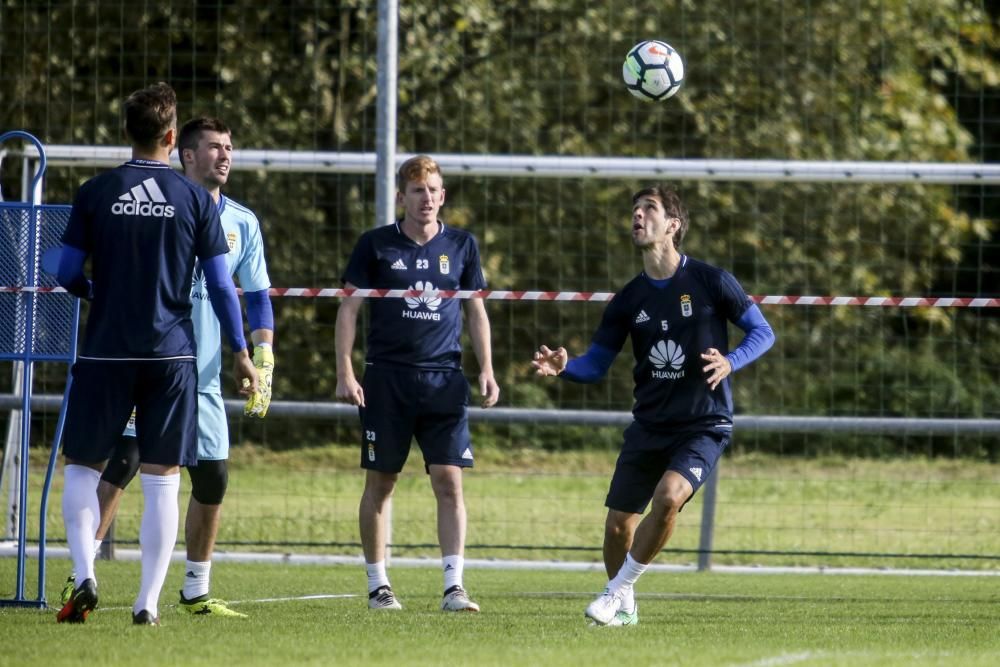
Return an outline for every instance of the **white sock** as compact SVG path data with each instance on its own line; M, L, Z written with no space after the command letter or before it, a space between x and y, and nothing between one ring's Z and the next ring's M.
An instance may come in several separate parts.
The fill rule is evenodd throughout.
M158 599L166 576L177 535L179 523L178 499L180 482L180 473L165 476L140 473L144 497L144 507L140 530L142 574L140 591L133 608L134 614L146 609L154 617L158 616Z
M623 611L631 613L635 608L635 603L634 588L630 586L626 589L622 589L622 595L621 599L622 601L620 609Z
M78 585L87 579L92 579L96 582L94 571L94 536L99 522L100 510L97 494L97 488L101 473L87 466L72 464L67 464L64 468L64 489L62 501L62 510L67 540Z
M374 563L366 563L366 568L368 584L368 589L369 593L374 591L383 586L390 586L389 580L386 573L385 560Z
M95 562L100 552L100 548L103 540L95 538L93 544L93 551L94 560ZM76 579L76 573L74 567L74 571L70 573L72 578Z
M185 566L185 576L182 593L186 600L191 600L201 596L208 594L210 586L210 579L211 561L199 562L187 560Z
M624 563L615 578L610 581L608 587L610 591L622 590L627 592L626 594L631 597L634 584L646 569L649 565L640 563L634 560L630 553L628 553ZM634 605L634 597L632 601Z
M444 590L446 591L455 586L462 587L463 583L464 557L460 555L451 555L442 558L442 563L444 578Z

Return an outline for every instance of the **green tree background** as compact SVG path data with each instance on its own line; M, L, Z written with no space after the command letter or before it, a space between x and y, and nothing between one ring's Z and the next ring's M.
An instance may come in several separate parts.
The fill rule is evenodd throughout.
M996 3L953 0L857 0L853 3L689 0L620 3L579 0L494 1L400 3L398 150L405 152L704 158L961 162L996 161L1000 39ZM50 2L0 1L0 129L25 129L50 144L122 145L120 100L139 86L165 79L179 91L182 117L204 113L222 116L233 128L237 147L371 152L375 142L376 2L370 1L259 3L246 0L186 3ZM997 200L988 187L897 185L681 182L693 218L686 251L732 270L751 294L947 295L997 296ZM750 414L997 417L1000 328L995 314L962 309L778 308L764 309L779 337L775 348L735 382L737 411ZM446 174L448 223L469 228L480 238L492 288L614 291L636 272L641 262L627 240L629 197L641 181L506 179ZM357 234L374 224L374 184L369 176L237 172L227 191L259 212L268 242L272 280L276 286L335 286ZM489 304L505 405L629 409L631 396L630 361L623 353L605 383L590 387L532 381L526 362L542 341L582 353L601 312L593 305ZM335 382L332 354L336 300L281 299L276 303L280 398L331 401ZM685 57L688 73L682 93L666 103L646 104L630 97L620 83L620 63L631 44L651 36L669 41ZM836 449L865 454L872 441L800 436L749 436L746 446L793 451ZM508 442L577 447L594 436L585 430L561 429L559 435L528 425L499 429ZM277 448L347 434L338 426L263 426L259 435ZM998 457L996 438L925 438L916 446L921 452ZM93 170L60 169L47 176L47 201L67 201ZM909 441L883 437L878 452L906 451ZM16 190L16 178L4 170L5 192Z

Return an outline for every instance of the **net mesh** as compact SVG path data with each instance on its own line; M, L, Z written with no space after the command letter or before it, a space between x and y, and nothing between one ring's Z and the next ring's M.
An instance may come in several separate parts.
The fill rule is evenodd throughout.
M472 0L400 4L398 149L405 152L742 159L904 161L919 163L1000 162L1000 79L994 2L867 0L836 4L794 0L504 3ZM179 91L181 115L217 114L233 127L236 147L312 151L372 151L375 147L377 2L362 0L265 5L247 0L196 3L168 0L154 4L49 2L44 13L29 2L0 4L0 87L4 92L0 127L24 127L50 144L120 145L120 100L141 85L166 79ZM995 185L932 185L916 180L903 184L688 181L679 183L692 215L687 252L732 271L752 295L996 296L1000 250L995 231L1000 200ZM841 544L936 554L948 549L996 556L996 506L1000 439L989 433L778 433L742 429L733 444L719 518L736 541L715 543L719 549L823 551ZM816 416L998 418L1000 327L996 309L765 306L779 342L762 360L739 373L734 388L738 413ZM447 172L445 220L478 235L490 287L524 290L615 291L638 270L641 261L628 242L629 194L646 183L631 179L495 177ZM582 547L596 544L606 482L621 429L513 422L475 426L484 484L470 480L471 542ZM336 287L356 237L374 223L374 181L369 174L264 170L233 173L226 193L255 210L262 221L272 282L277 286ZM603 310L597 304L489 303L504 406L628 411L631 401L630 361L620 358L603 384L584 387L532 379L527 360L540 342L583 352ZM236 474L220 541L356 543L357 457L351 454L329 472L287 471L277 488ZM275 298L278 365L274 395L288 400L330 401L335 389L332 352L337 300ZM244 459L359 440L356 422L270 419L232 424L236 450ZM655 106L632 99L620 82L621 61L631 45L650 36L670 42L685 58L688 79L676 98ZM487 485L489 458L527 474L552 454L603 454L603 464L579 471L569 462L539 490L512 472ZM435 542L425 487L398 503L406 527L397 540ZM66 201L96 169L62 164L49 169L47 201ZM922 484L948 495L940 516L910 493ZM772 473L775 459L809 461L813 480L799 482L795 470ZM2 294L0 327L7 325L25 296ZM35 390L59 394L62 374L41 372ZM891 457L914 466L901 471L872 465ZM691 548L695 531L680 530L676 547ZM870 462L831 468L826 459ZM0 173L7 192L17 185L8 173ZM52 416L42 416L42 433L51 433ZM515 532L521 514L530 535Z
M0 294L0 357L12 358L30 358L37 361L69 361L72 357L71 341L75 340L76 300L68 294L43 291L5 291ZM0 250L0 280L6 288L26 287L47 290L58 287L56 277L42 270L41 257L45 250L59 247L61 235L68 220L70 207L54 205L35 206L24 204L0 203L0 235L4 236ZM27 336L29 321L31 329L31 339L29 344Z

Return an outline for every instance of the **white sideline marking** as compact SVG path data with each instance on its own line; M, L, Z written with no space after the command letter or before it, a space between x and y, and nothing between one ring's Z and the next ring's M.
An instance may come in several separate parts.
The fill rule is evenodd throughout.
M361 597L359 594L313 594L300 596L264 598L244 600L226 601L230 604L261 603L312 600L331 599L344 599Z
M743 663L734 667L775 667L794 664L815 658L823 657L823 653L810 652L806 652L791 654L782 654L757 660L749 663Z
M299 596L265 598L241 600L227 600L227 604L231 605L257 603L265 603L330 599L344 599L361 597L357 594L312 594ZM131 610L131 606L126 607L118 606L100 606L98 610L112 611ZM178 604L167 604L162 606L166 608L177 608ZM49 609L56 609L59 607L52 607Z
M647 600L673 600L677 601L696 600L740 601L769 600L802 601L846 601L854 598L839 596L812 596L733 594L670 593L642 592L635 594L636 599ZM596 594L592 591L529 591L525 592L511 592L506 595L513 597L566 599L573 599L582 598L591 599ZM946 599L935 599L938 601L945 602L952 601Z
M697 601L709 600L716 601L775 601L798 602L842 602L856 600L857 597L831 595L796 596L791 595L736 594L639 592L635 594L636 600ZM564 599L568 600L591 599L598 593L594 591L532 591L516 592L512 591L500 595L500 597L515 597L535 599ZM933 602L944 603L964 602L963 598L939 598L935 597Z
M866 568L856 567L827 567L718 565L711 567L710 572L744 574L798 574L932 576L1000 577L1000 569L988 570ZM213 562L269 563L291 565L334 565L341 564L363 566L363 556L345 556L314 554L269 553L216 551L213 555ZM601 562L560 561L532 561L466 558L465 567L471 569L510 570L543 570L605 572ZM440 558L393 557L390 562L396 566L441 568ZM697 572L696 565L666 564L652 563L646 570L656 572ZM139 549L115 548L115 560L140 561ZM17 557L17 544L12 541L0 542L0 557ZM46 558L70 559L69 550L65 547L47 547ZM171 562L185 562L185 551L174 551ZM26 548L28 556L37 557L37 545Z
M876 654L869 651L805 651L807 652L781 654L746 663L735 663L728 667L777 667L798 663L809 660L815 660L820 661L824 664L835 657L841 661L853 658L870 660ZM894 651L876 653L879 658L898 658L925 661L929 659L948 662L945 664L953 664L955 656L949 651L920 651L914 652Z

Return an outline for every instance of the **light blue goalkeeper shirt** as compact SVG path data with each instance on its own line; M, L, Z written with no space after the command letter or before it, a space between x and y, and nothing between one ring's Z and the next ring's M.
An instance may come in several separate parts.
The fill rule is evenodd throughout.
M252 211L223 195L220 199L218 206L224 233L229 249L226 258L230 273L235 275L240 286L245 293L269 289L271 285L267 270L259 221ZM199 263L194 270L191 295L192 307L192 318L197 346L198 392L221 393L220 374L222 367L222 345L221 326L211 306L204 276Z

